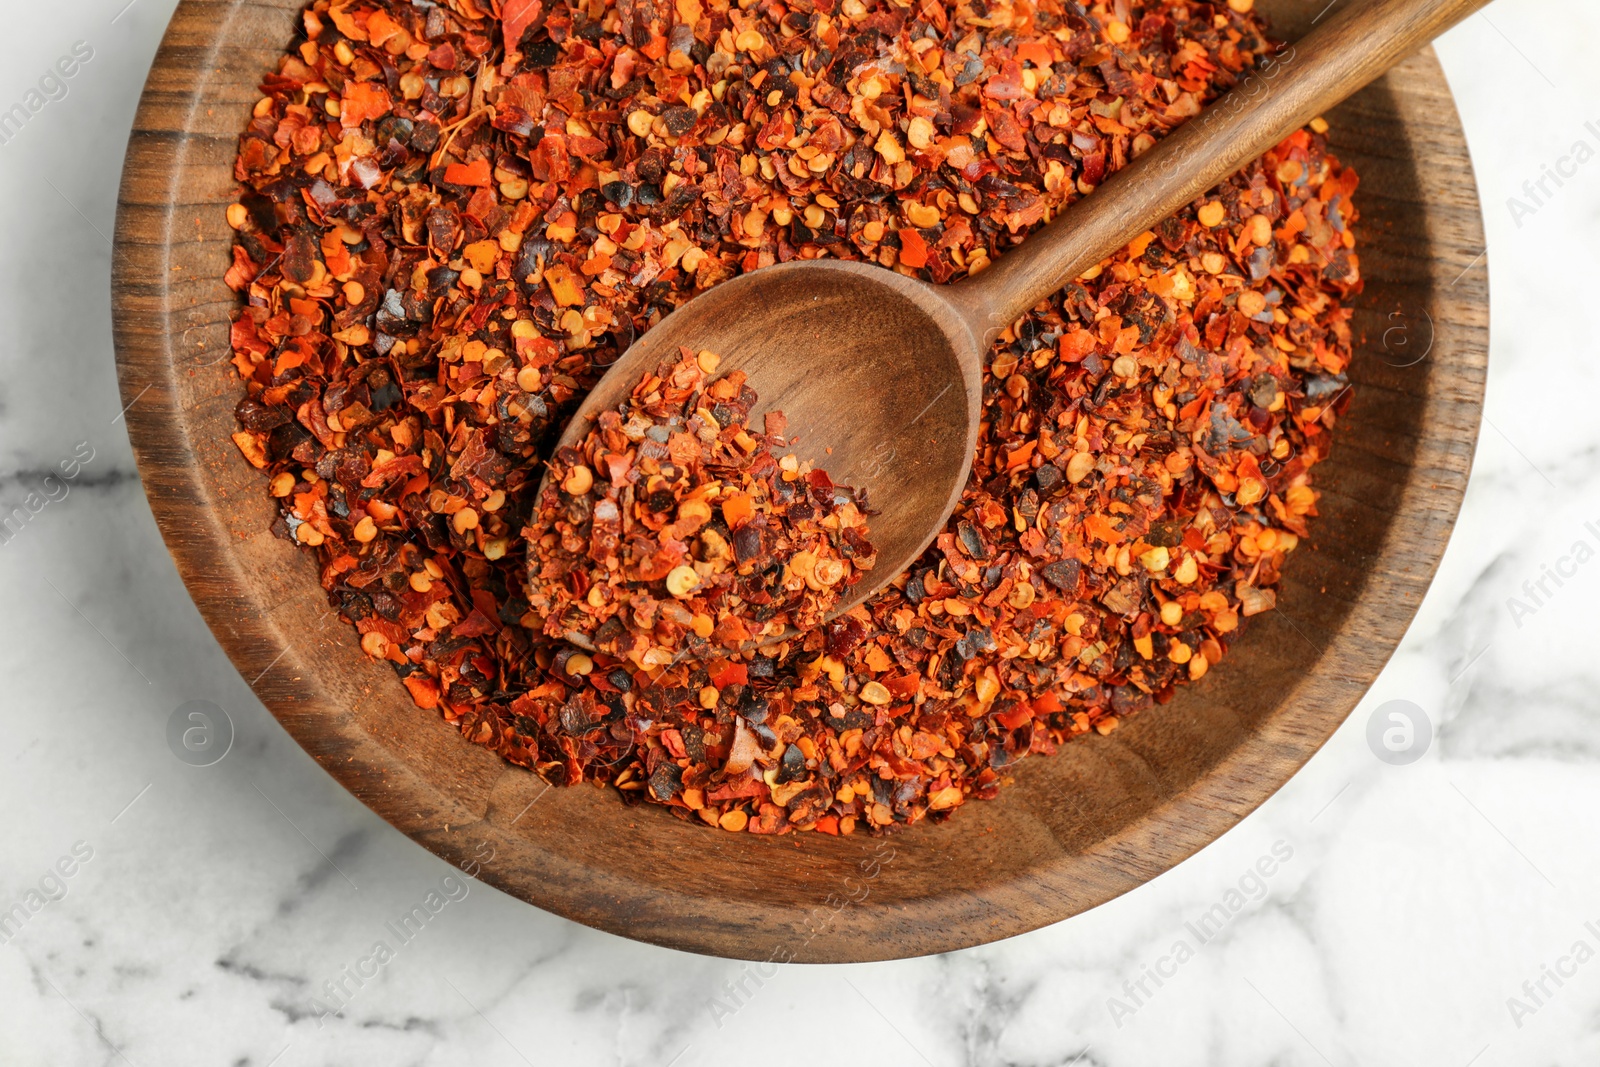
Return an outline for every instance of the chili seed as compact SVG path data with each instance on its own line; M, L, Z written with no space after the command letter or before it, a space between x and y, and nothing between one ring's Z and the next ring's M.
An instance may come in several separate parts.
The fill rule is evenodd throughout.
M676 567L667 574L666 581L667 589L673 596L681 598L686 597L698 587L700 583L698 574L693 567L685 564Z
M834 559L818 559L812 570L812 577L816 584L825 587L833 586L843 579L847 570L846 566L842 561Z
M587 467L575 466L568 473L562 484L564 491L573 496L582 496L588 493L593 486L594 482L592 474Z

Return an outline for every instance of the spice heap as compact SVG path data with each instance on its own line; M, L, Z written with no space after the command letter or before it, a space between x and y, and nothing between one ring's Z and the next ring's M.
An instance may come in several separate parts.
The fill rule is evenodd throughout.
M680 360L642 378L621 410L603 412L580 444L556 451L526 541L530 549L530 607L543 621L543 633L648 669L668 666L684 651L704 658L714 647L734 652L757 638L818 627L828 611L874 562L874 553L856 491L834 485L826 473L791 453L775 456L773 449L786 447L783 413L766 412L763 433L752 433L746 423L758 398L739 370L711 382L721 356L683 349ZM558 667L574 679L590 673L594 660L581 654L565 658Z
M1309 476L1348 397L1349 328L1341 299L1360 287L1353 235L1355 175L1330 157L1319 121L1028 313L1001 336L985 376L983 426L972 478L947 528L920 561L864 607L775 649L651 667L597 651L586 676L563 669L574 650L547 635L524 590L541 446L622 347L687 298L736 273L795 258L853 257L941 283L978 269L1211 101L1271 50L1249 0L1063 2L836 0L553 2L314 0L240 141L232 284L244 297L231 339L245 390L236 442L282 503L275 530L316 552L330 601L361 633L363 648L392 662L420 706L438 709L468 737L556 782L598 781L726 830L847 832L901 826L994 794L1017 759L1118 722L1216 665L1244 618L1271 607L1277 575L1316 511Z

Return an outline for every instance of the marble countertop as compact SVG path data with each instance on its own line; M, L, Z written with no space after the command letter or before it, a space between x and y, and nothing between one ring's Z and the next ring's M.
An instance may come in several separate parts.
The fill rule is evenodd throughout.
M1593 414L1600 350L1588 321L1600 242L1600 66L1591 58L1600 12L1589 0L1499 0L1439 43L1477 164L1488 234L1494 330L1486 419L1467 500L1436 582L1401 649L1353 716L1297 778L1229 834L1154 882L1082 916L1009 941L938 957L870 965L765 969L640 945L552 917L452 871L345 794L275 723L217 647L179 581L146 506L120 418L107 299L114 207L126 130L173 0L87 0L8 9L0 110L38 91L42 104L0 150L0 513L38 494L38 514L0 536L0 667L5 677L0 914L23 905L0 935L0 1064L61 1065L604 1064L860 1063L1051 1067L1325 1065L1483 1067L1593 1063L1600 1054L1600 858L1586 814L1600 809L1600 615L1600 422ZM190 700L226 708L232 745L211 767L185 766L168 749L168 721ZM1377 758L1367 733L1405 727L1389 713L1412 706L1415 759ZM396 921L433 892L438 905L422 928L396 936ZM1222 901L1232 916L1219 930L1200 923Z

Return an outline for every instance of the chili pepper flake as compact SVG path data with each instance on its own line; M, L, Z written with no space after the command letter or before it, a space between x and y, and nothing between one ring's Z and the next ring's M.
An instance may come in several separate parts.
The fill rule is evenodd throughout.
M674 307L737 273L820 255L865 261L942 284L975 272L1201 109L1274 50L1251 3L1202 0L936 2L908 8L883 0L682 0L672 5L534 0L420 6L399 0L313 0L240 135L229 284L242 299L230 337L242 388L233 440L280 508L273 530L317 557L326 594L368 655L391 664L418 705L457 725L465 737L561 785L590 780L727 832L885 832L995 795L1018 760L1118 724L1208 673L1251 617L1275 607L1274 585L1317 511L1311 476L1350 401L1348 296L1360 289L1355 174L1330 155L1320 119L1029 312L1001 334L985 370L982 427L971 479L947 526L919 561L861 608L765 646L755 640L772 619L694 603L710 583L742 581L739 538L791 487L823 517L804 520L786 503L778 525L864 512L818 471L784 470L781 419L758 432L738 419L661 408L636 442L622 413L579 451L549 457L557 509L535 498L554 432L618 354ZM545 631L595 590L620 590L599 556L641 584L582 648ZM673 479L655 511L641 456L698 470L721 486L691 541L674 536L694 490ZM663 620L703 653L659 663ZM725 540L732 571L703 574L708 531ZM753 556L792 580L801 542L778 571L777 541L757 540ZM810 585L798 605L764 589L791 614L825 611ZM818 557L849 561L847 525Z

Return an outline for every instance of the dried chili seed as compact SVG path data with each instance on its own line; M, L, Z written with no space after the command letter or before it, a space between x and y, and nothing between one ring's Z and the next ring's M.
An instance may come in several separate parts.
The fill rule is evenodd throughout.
M532 631L527 528L553 432L616 356L672 307L740 272L822 255L865 261L941 283L975 272L1215 98L1272 48L1249 0L1142 0L1114 5L994 2L733 5L725 0L650 5L492 5L312 0L239 140L231 286L242 295L230 342L244 390L233 440L278 501L274 531L316 555L329 601L426 709L437 709L468 738L559 783L604 781L684 818L747 833L886 831L993 795L1015 761L1117 723L1215 666L1246 619L1273 606L1272 589L1317 508L1310 477L1350 399L1348 295L1360 288L1353 173L1330 155L1320 119L1012 324L992 352L974 473L948 526L922 559L859 610L771 649L731 651L711 614L689 611L664 584L656 611L685 611L684 643L703 642L711 656L646 670ZM704 550L738 565L772 549L717 514L701 518ZM806 591L821 596L861 553L846 529L839 554L812 565ZM623 518L594 503L589 550L610 553ZM560 484L586 496L609 472L573 466ZM638 521L678 521L648 492ZM627 633L614 616L594 633L601 646Z

